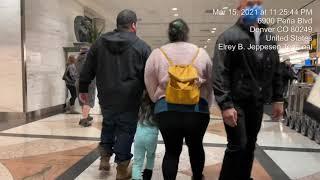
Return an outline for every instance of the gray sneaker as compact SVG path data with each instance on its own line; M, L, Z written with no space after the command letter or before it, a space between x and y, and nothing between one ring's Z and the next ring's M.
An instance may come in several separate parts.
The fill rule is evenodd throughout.
M87 127L91 126L92 124L88 118L84 119L80 119L79 124L80 126Z
M94 118L91 116L89 114L87 119L90 121L93 121Z

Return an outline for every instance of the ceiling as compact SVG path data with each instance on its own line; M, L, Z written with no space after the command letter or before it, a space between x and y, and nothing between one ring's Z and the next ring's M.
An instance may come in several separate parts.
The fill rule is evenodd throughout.
M205 12L209 10L226 8L233 9L239 5L239 0L174 0L124 0L77 0L82 4L94 10L100 14L106 19L107 31L114 29L116 16L118 12L124 9L133 9L137 14L139 19L141 19L138 24L138 35L154 48L156 48L168 42L167 34L167 30L169 22L177 18L183 18L189 25L191 30L190 35L190 42L202 47L207 46L208 53L212 56L215 42L217 37L225 30L237 21L238 17L229 15L223 16L216 16L211 13ZM294 8L300 8L311 2L313 2L306 7L313 9L313 30L320 32L320 0L265 0L265 9L278 9L285 8L289 9ZM172 8L178 8L178 11L173 11ZM211 32L212 28L216 28L214 33ZM179 16L175 18L174 14L179 14Z

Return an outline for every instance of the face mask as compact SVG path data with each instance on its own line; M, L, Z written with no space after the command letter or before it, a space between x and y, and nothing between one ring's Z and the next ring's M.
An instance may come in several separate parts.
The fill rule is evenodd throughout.
M253 24L259 21L257 20L262 17L263 9L264 8L260 5L255 5L253 6L249 6L244 9L244 14L243 19L244 23L249 24Z

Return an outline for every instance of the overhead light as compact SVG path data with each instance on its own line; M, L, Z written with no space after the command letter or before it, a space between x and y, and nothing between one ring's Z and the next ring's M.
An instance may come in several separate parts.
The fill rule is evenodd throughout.
M172 8L173 11L177 11L179 9L177 8Z
M229 9L229 7L223 7L224 10Z
M216 28L212 28L213 31L216 31Z
M212 34L216 32L214 31L213 29L211 32Z
M174 14L175 17L178 17L180 15L178 14Z
M210 37L208 40L209 41L211 41Z
M205 44L204 48L206 49L207 47Z

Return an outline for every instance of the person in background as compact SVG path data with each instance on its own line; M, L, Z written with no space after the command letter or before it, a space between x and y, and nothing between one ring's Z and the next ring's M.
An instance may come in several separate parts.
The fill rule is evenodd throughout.
M76 83L77 79L77 71L75 66L76 60L75 56L69 56L68 60L67 67L63 76L63 80L65 81L67 89L68 89L71 95L71 97L68 103L66 108L67 112L72 113L74 113L75 112L74 107L75 101L77 97Z
M288 109L288 96L289 86L293 81L294 79L298 79L298 77L296 77L295 73L293 70L292 66L290 62L290 58L288 57L284 57L285 61L281 62L280 64L280 68L282 75L283 92L284 94L283 96L285 97L284 102L284 117L288 116L287 115Z
M135 137L134 148L134 156L132 178L134 180L151 180L153 172L154 165L155 159L155 154L157 146L158 138L159 131L157 125L154 115L154 105L146 92L144 92L142 104L139 111L139 121ZM143 177L141 174L143 167L146 156L146 164L145 169L143 172Z
M280 63L280 67L282 75L282 82L284 89L284 95L286 96L288 90L288 86L290 82L291 83L294 79L297 79L297 77L296 77L294 72L291 66L290 59L289 57L285 57L285 61L284 61Z
M95 104L96 88L96 84L94 79L89 85L88 87L88 91L89 99L88 103L84 103L79 99L79 103L82 108L82 117L79 122L79 126L80 125L84 127L88 127L91 126L91 123L93 119L93 117L89 115L91 108L93 108ZM82 47L80 50L80 54L78 57L77 61L76 66L78 73L79 74L77 83L79 89L79 83L80 75L85 65L86 61L87 54L89 49L88 47Z
M267 25L257 23L262 14L263 8L262 9L263 0L241 0L239 10L252 13L245 13L239 19L237 23L219 36L216 44L213 62L213 87L216 100L221 109L227 135L228 143L224 158L220 176L220 180L247 180L251 179L251 175L258 132L260 131L263 115L266 91L272 86L273 119L281 119L283 112L283 89L280 68L279 54L276 47L272 50L268 49L261 50L258 48L251 48L262 45L271 45L276 46L277 43L273 41L267 41L266 37L274 35L266 30ZM224 47L229 45L235 45L243 48L235 48L234 51ZM259 31L250 32L250 28L255 27L262 28L263 32Z
M180 154L181 154L184 138L188 147L193 176L193 180L201 180L203 177L203 171L205 160L205 156L202 141L209 122L209 104L211 104L212 96L211 76L212 72L212 64L211 59L205 50L187 42L189 33L189 28L186 22L181 19L173 20L169 25L168 34L170 43L160 48L154 50L147 61L145 72L145 84L151 99L155 103L155 111L156 117L159 122L159 128L165 143L165 155L163 161L162 168L164 180L174 180L177 175ZM168 87L169 77L169 67L192 67L196 69L197 79L197 88L200 89L200 98L195 105L182 104L181 102L173 103L167 103L166 91ZM180 66L182 65L191 65L189 66ZM177 76L177 79L182 78Z
M115 161L117 164L117 179L129 179L131 176L131 168L128 168L132 158L131 149L137 126L138 120L138 113L141 102L142 94L145 88L144 81L144 72L145 64L151 51L150 47L136 35L137 29L137 18L136 13L130 10L122 10L117 17L117 29L113 31L102 35L91 47L87 55L87 60L81 73L80 78L80 97L83 102L88 103L88 88L93 79L96 78L98 92L98 96L103 117L103 121L101 135L101 140L99 148L101 155L100 170L110 170L110 158L115 153Z

